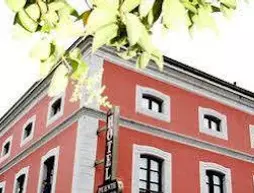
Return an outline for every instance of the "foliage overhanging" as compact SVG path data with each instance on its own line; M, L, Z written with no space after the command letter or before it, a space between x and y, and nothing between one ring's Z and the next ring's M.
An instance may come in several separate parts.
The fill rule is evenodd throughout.
M141 69L146 68L150 60L154 61L161 71L163 68L163 57L161 52L152 43L152 29L155 23L160 23L162 28L167 29L175 29L182 25L187 26L191 32L193 27L202 28L206 27L216 29L216 24L213 17L213 12L220 12L228 18L236 7L236 0L95 0L91 1L92 8L80 14L65 0L6 0L7 5L15 13L14 24L17 28L27 31L27 33L40 35L40 39L31 51L31 56L40 61L40 68L42 76L46 76L55 66L60 59L62 62L55 71L49 90L49 96L57 95L65 89L70 79L76 84L73 96L73 100L79 99L81 95L81 86L85 84L87 88L91 88L98 78L88 76L89 65L82 58L81 51L77 48L68 53L65 52L63 48L59 43L59 37L67 37L84 36L93 35L93 40L92 51L94 52L102 46L107 45L116 48L118 55L125 59L137 58L136 66ZM89 99L90 101L94 99L104 106L111 106L105 97L101 97L104 87L96 91L90 90L91 94ZM82 30L77 24L82 22L84 27ZM121 51L120 47L125 47L126 51ZM96 76L101 76L100 72Z

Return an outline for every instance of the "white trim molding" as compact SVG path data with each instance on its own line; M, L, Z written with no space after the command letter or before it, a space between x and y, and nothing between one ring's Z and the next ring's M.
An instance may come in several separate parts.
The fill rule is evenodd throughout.
M21 138L20 147L21 147L31 140L32 139L34 135L35 125L36 119L36 115L34 115L30 118L29 118L23 126L22 131ZM25 131L26 127L31 123L32 123L32 126L30 135L25 138L24 139L25 135Z
M200 173L200 193L209 193L207 192L206 191L206 185L207 187L206 180L206 171L208 170L212 170L220 172L224 174L225 176L225 178L223 182L224 193L232 193L232 186L231 175L231 171L230 169L220 165L216 163L206 162L199 161Z
M53 156L54 156L55 160L54 161L54 168L53 181L51 191L51 193L55 193L56 185L57 174L58 168L59 154L60 148L59 146L49 151L41 158L40 169L38 184L37 193L41 193L42 185L43 176L44 170L44 162L49 158Z
M199 127L199 131L202 133L226 140L228 140L228 134L227 123L227 119L226 115L222 114L219 112L215 110L208 108L199 107L198 109ZM217 131L207 128L204 123L204 117L205 115L209 115L218 118L220 121L220 127L221 131Z
M0 181L0 189L2 189L2 193L5 193L5 187L6 181L2 181L1 183Z
M170 97L154 89L146 87L143 87L139 85L137 85L136 88L136 102L135 106L137 108L135 109L137 113L145 114L145 115L161 120L168 122L170 122ZM161 100L162 100L162 112L156 112L149 109L143 107L142 103L143 95L146 94L147 94L155 97Z
M163 160L162 171L162 192L168 193L172 193L172 163L171 154L167 152L165 152L157 148L148 146L143 146L134 144L133 147L132 169L132 188L131 193L135 193L139 192L139 174L140 160L141 162L140 156L143 154L147 154L158 157L159 158Z
M99 120L96 118L91 117L87 116L82 116L78 121L77 133L76 142L75 155L73 175L72 186L72 193L90 193L95 192L94 188L95 174L95 169L94 164L96 159L97 141L98 135L97 137L96 131L98 130L99 124ZM85 178L85 182L84 184L84 180Z
M51 124L62 116L64 112L65 96L65 91L63 92L57 96L53 97L49 103L48 106L47 120L47 124L46 124L47 126ZM61 103L60 110L58 113L53 116L51 116L52 105L59 99L61 99Z
M249 125L249 130L250 140L250 144L251 148L254 148L254 125Z
M26 193L27 189L28 180L29 174L29 166L28 166L24 168L23 168L17 173L16 174L14 180L13 193L16 193L17 180L21 175L25 175L24 186L23 193Z
M0 162L1 162L9 157L11 153L12 143L13 136L10 136L3 142L1 150L1 155ZM10 143L9 150L7 154L3 155L4 151L4 147L9 141Z

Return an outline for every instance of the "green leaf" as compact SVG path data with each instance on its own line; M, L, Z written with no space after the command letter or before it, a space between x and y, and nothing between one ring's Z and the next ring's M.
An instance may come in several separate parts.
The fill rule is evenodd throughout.
M37 2L40 8L40 10L41 14L45 14L48 10L47 4L43 1L42 0L38 0Z
M151 57L151 59L155 62L160 70L163 70L163 64L164 66L163 59L163 55L161 51L157 49L156 49L152 52Z
M43 78L47 76L51 70L53 66L54 66L57 61L57 60L55 55L51 55L46 61L40 63L40 74L41 78Z
M110 41L112 39L117 36L118 32L118 26L115 24L111 24L109 25L104 27L99 30L95 33L92 48L92 52L94 52L99 48Z
M135 8L140 4L141 0L124 0L123 4L121 6L120 10L123 12L129 12L133 10Z
M103 8L117 10L119 7L119 0L93 0L93 5L98 8L102 8L103 10Z
M71 78L75 80L79 80L82 76L88 72L88 67L87 63L83 62L85 61L80 61L77 66L76 70L71 74Z
M186 12L184 7L182 3L181 4L179 0L164 0L162 10L163 21L162 21L164 26L165 26L168 28L175 29L179 28L182 24L186 24L186 18L185 20L186 14Z
M28 16L28 15L25 10L22 9L22 10L18 12L18 18L20 22L20 23L24 28L25 29L30 32L34 32L36 31L38 27L38 23Z
M92 11L90 10L86 11L81 15L81 16L83 23L86 25L88 21L88 19Z
M61 9L58 10L58 14L62 16L60 17L65 17L63 16L69 17L71 15L75 17L79 17L79 15L76 9L75 9L65 1L63 0L60 1L65 3L65 7L64 5Z
M140 17L144 17L148 15L149 12L152 8L154 4L155 0L141 0L141 2L139 8Z
M76 37L84 35L84 29L83 25L80 25L69 17L60 17L60 21L57 24L55 29L56 35L57 33L56 40L57 42L61 42L66 40L67 39Z
M118 53L119 56L126 60L128 60L136 56L137 56L138 48L137 46L131 46L133 47L129 47L127 51L122 52Z
M116 12L113 12L109 10L105 9L95 8L90 15L88 19L87 25L86 27L86 31L88 35L90 35L97 31L100 28L111 23L115 23L117 18L116 17Z
M236 0L220 0L220 2L227 6L229 8L236 9L236 4L237 6Z
M59 20L59 16L58 16L57 12L49 10L47 13L42 16L42 21L44 22L43 27L45 27L45 32L48 32L55 28L55 27ZM44 31L44 28L43 29Z
M149 54L145 52L144 52L138 57L136 66L139 68L143 69L146 68L149 62L150 58L150 54Z
M48 4L48 9L51 11L57 11L64 8L66 5L67 4L63 1L59 0L57 1L53 1L53 2Z
M6 3L11 10L15 12L19 12L25 5L26 4L26 0L5 0L6 2Z
M140 20L136 15L130 13L126 13L125 16L126 23L126 27L128 38L128 40L130 44L130 46L132 46L137 43L140 38L142 35L142 27L143 25Z
M73 59L74 60L78 59L82 59L82 54L80 49L78 48L76 48L69 53L69 58Z
M31 18L35 21L37 21L40 17L41 13L40 8L38 4L32 4L28 6L25 10L26 12L30 17Z
M66 88L68 84L68 70L66 66L62 64L60 65L59 65L55 71L48 91L48 95L52 97L55 96L56 96L63 92Z
M127 39L127 37L125 36L119 36L111 40L108 44L109 46L116 47L117 51L120 51L121 47L125 46L128 42Z
M162 6L163 0L156 0L154 3L152 10L150 10L150 11L147 18L148 24L151 25L156 22L159 18L161 14L162 10Z
M45 77L57 63L58 62L60 57L62 56L64 52L64 48L62 47L57 46L53 43L51 43L51 53L50 57L46 60L41 62L40 69L40 73L41 77Z
M195 6L193 5L191 5L193 4L188 1L184 1L186 2L183 2L184 7L190 11L195 14L197 14L198 11L197 10Z
M40 40L32 49L31 53L31 57L36 59L43 60L47 60L51 53L51 42L45 39L44 40Z
M142 29L141 34L142 34L139 39L138 42L138 43L143 49L144 50L148 53L150 54L154 49L154 47L152 43L151 36L148 31L145 27L145 26L142 25Z

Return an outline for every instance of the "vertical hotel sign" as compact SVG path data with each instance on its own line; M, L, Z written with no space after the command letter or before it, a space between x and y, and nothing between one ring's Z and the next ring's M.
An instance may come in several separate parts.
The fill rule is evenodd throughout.
M120 114L119 107L114 107L107 112L106 135L105 158L104 156L104 182L98 189L98 193L118 193L122 192L123 187L122 182L118 181L116 178L117 164L118 136L118 132L119 118Z

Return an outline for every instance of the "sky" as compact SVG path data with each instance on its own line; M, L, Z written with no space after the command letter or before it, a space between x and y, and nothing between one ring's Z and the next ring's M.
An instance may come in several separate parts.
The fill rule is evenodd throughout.
M192 37L184 30L170 32L166 35L162 35L159 30L155 30L155 41L158 47L162 50L165 55L208 73L231 83L236 82L238 86L254 92L254 58L254 2L244 3L242 0L238 9L230 20L217 16L216 19L220 31L218 35L208 30L198 31ZM1 20L0 41L0 53L1 57L0 72L0 86L1 90L0 101L0 117L6 112L35 81L38 80L39 74L38 64L29 58L29 50L33 43L27 39L21 39L16 36L12 27L13 13L7 7L3 1L0 1L0 16ZM81 4L85 5L82 0L71 0L73 5L81 8Z

